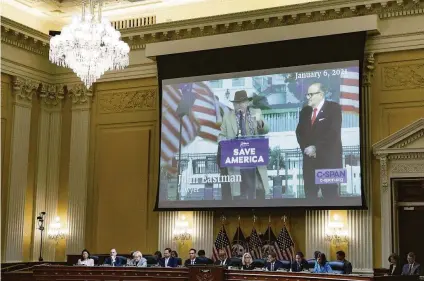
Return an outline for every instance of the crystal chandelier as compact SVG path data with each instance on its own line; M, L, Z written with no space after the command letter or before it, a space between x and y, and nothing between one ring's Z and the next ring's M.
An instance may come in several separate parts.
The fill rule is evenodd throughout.
M88 88L108 70L119 70L129 66L129 59L128 55L130 50L128 44L120 40L121 33L114 29L109 20L102 17L102 0L89 0L88 4L83 0L82 5L82 15L73 17L72 23L63 28L60 35L57 35L51 38L49 56L50 61L60 66L71 68ZM88 5L89 10L85 11ZM95 11L97 7L97 16Z

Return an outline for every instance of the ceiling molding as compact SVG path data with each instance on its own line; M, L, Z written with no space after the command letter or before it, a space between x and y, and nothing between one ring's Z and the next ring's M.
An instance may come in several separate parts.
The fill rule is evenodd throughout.
M419 0L393 0L389 1L373 0L360 1L348 0L330 0L323 1L251 11L194 19L164 23L144 27L120 30L122 35L135 49L146 44L167 41L222 34L242 31L299 24L369 15L376 14L382 19L405 16L424 14L424 3Z

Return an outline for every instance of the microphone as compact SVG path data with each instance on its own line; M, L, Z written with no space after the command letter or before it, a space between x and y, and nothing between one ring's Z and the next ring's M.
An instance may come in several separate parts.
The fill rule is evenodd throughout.
M240 137L242 134L241 130L242 126L243 119L242 110L239 110L239 128L237 137Z

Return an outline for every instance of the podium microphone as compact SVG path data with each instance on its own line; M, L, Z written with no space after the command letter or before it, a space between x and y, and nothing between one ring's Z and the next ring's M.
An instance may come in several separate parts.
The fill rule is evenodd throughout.
M243 115L242 110L239 110L239 127L238 131L237 138L241 136L242 136L242 132L241 127L242 129Z

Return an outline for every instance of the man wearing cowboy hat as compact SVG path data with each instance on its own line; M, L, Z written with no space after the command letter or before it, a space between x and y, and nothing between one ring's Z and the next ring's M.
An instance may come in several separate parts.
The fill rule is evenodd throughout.
M250 100L247 95L246 91L243 90L235 92L233 103L234 111L227 112L223 117L219 139L220 141L223 140L233 139L237 137L261 135L268 133L268 128L263 120L261 110L252 108L249 107ZM234 199L265 199L265 194L268 190L268 183L267 166L259 166L255 168L228 167L227 170L228 175L241 175L242 183L237 182L231 183L231 194Z

